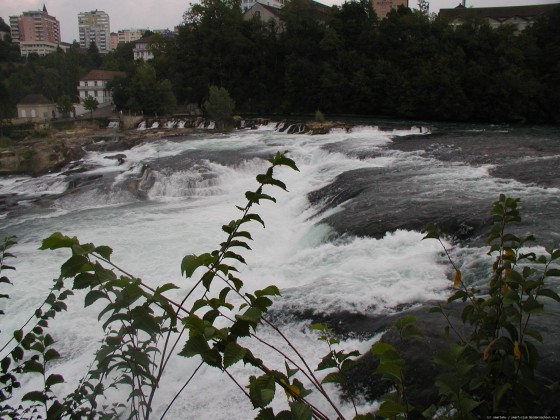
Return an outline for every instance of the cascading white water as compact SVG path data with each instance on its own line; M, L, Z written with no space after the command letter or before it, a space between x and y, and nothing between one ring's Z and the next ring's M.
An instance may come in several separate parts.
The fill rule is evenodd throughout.
M91 174L113 176L112 187L68 195L54 201L51 210L39 213L39 217L9 216L0 221L0 234L17 234L19 242L15 248L17 272L9 273L14 285L8 292L12 297L4 310L9 314L2 319L2 332L18 328L43 299L66 256L58 252L37 251L41 240L57 230L83 241L109 245L114 249L114 262L153 286L171 282L186 288L193 283L181 278L180 263L184 255L212 250L225 238L220 226L239 215L234 205L244 205L244 192L256 188L255 175L267 168L266 162L260 157L287 150L301 172L282 168L276 175L288 185L289 193L274 188L267 191L277 198L278 203L265 202L255 209L266 222L266 230L256 224L251 227L253 251L243 253L248 264L239 268L248 290L260 289L270 284L278 285L284 295L275 302L274 308L279 314L306 309L316 313L350 312L364 314L389 313L401 306L445 297L449 283L436 241L422 241L421 233L400 230L379 239L334 235L330 227L318 222L328 214L317 215L317 209L309 204L307 194L327 185L343 172L363 168L405 167L412 164L425 165L424 181L449 185L471 183L486 184L485 188L499 190L484 168L475 169L462 165L445 166L422 162L413 154L386 151L382 148L395 136L422 132L419 128L386 132L371 127L336 131L323 136L291 135L275 132L272 124L258 130L208 135L183 141L160 140L138 146L126 152L126 162L120 167L97 152L88 154L85 160L95 167ZM206 367L197 375L196 384L187 389L168 414L169 418L188 418L243 419L255 416L251 404L235 385L216 369ZM102 335L96 316L96 305L83 309L78 297L52 326L64 360L56 368L67 381L59 389L72 390L93 357L92 353ZM155 415L161 414L171 398L198 365L198 361L176 357L170 364L154 406ZM281 327L315 367L327 350L306 329L307 322L286 320ZM36 179L0 180L0 192L63 191L66 185L59 176L51 175ZM147 166L153 165L147 199L140 199L120 188ZM344 340L342 348L366 351L375 337ZM192 160L187 168L156 165L178 157ZM237 364L232 370L244 386L251 370ZM280 394L273 403L276 410L285 407L285 399ZM340 144L344 152L326 151L324 145ZM273 332L263 329L265 338L281 345ZM283 371L282 358L273 355L271 364ZM358 158L359 152L377 150L376 157ZM255 355L269 356L271 350L256 346ZM211 156L237 156L227 163ZM328 212L344 211L343 205ZM343 410L351 415L352 409L345 405ZM123 395L117 394L111 398L122 399Z

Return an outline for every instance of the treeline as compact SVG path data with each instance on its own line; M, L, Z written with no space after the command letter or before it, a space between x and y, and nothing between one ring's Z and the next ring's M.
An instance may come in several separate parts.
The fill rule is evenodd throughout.
M168 111L175 105L202 104L207 96L210 84L226 88L236 103L238 113L311 113L318 109L327 114L385 115L404 118L451 120L557 122L560 118L560 8L541 18L530 28L520 33L510 26L492 29L484 19L473 17L460 27L452 27L446 19L403 8L391 12L386 19L378 20L369 0L352 1L330 8L318 8L308 0L292 0L281 12L281 23L244 20L237 0L205 0L185 11L183 27L175 39L156 38L154 42L155 58L147 64L132 63L131 46L122 46L116 51L98 59L100 68L128 71L130 77L117 83L116 102L118 107L140 109L146 112ZM56 79L57 93L70 93L75 96L76 75L65 76L70 71L83 73L95 56L94 52L78 55L71 71L60 63L70 59L59 54L39 59L17 68L3 66L2 89L7 90L12 101L32 86L52 95L54 70L61 75ZM137 95L139 88L160 92L168 99L154 102L154 94ZM74 84L64 84L68 77L74 77Z

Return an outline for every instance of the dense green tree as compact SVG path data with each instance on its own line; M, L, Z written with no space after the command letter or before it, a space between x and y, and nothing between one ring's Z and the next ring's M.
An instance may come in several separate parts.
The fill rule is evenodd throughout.
M68 117L73 107L73 102L69 95L61 95L57 100L57 108L58 112L62 114L63 116Z
M210 86L209 89L208 99L204 103L204 108L209 115L218 125L223 127L231 118L235 107L235 103L231 98L229 93L225 88L214 86Z
M130 77L116 77L107 82L107 89L112 92L112 99L115 106L117 110L127 109L131 94L130 89Z
M91 96L87 96L83 101L83 105L86 110L90 111L90 117L94 116L93 115L93 111L97 109L99 104L98 100L95 98Z
M130 81L128 89L128 98L127 107L131 110L147 114L162 114L171 112L176 105L176 101L170 81L166 79L158 80L154 67L148 63L141 62L138 66ZM121 80L120 83L122 88L126 89L126 82Z

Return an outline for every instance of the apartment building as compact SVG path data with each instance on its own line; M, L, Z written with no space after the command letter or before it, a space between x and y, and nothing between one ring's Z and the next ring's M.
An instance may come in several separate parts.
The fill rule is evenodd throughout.
M60 22L54 17L49 15L45 5L41 11L28 11L18 16L10 16L11 37L13 42L19 44L21 56L27 56L31 53L36 53L43 56L56 51L61 41L60 36Z
M384 19L391 10L396 9L400 6L408 7L408 0L371 0L374 9L379 19Z
M78 22L80 43L80 47L85 49L89 48L92 43L95 43L100 53L104 54L111 50L111 46L110 23L109 16L105 11L94 10L96 11L84 12L80 12L78 15Z

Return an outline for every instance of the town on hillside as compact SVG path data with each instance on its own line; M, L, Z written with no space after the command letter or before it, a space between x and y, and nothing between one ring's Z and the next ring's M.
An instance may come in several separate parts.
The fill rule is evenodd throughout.
M557 39L558 6L553 4L504 7L467 7L464 1L456 7L430 14L428 0L420 0L413 10L408 0L353 0L338 6L328 6L313 0L242 0L237 4L214 0L177 13L184 21L172 29L151 30L138 28L111 29L109 13L101 10L82 11L75 17L80 39L71 44L61 41L59 20L47 10L27 11L0 22L0 95L2 99L0 118L1 123L36 122L101 115L122 114L159 115L177 112L203 112L210 85L226 88L235 102L237 111L247 113L313 113L375 115L443 120L534 121L558 121L558 108L557 83L560 77L554 65L557 49L547 47Z

